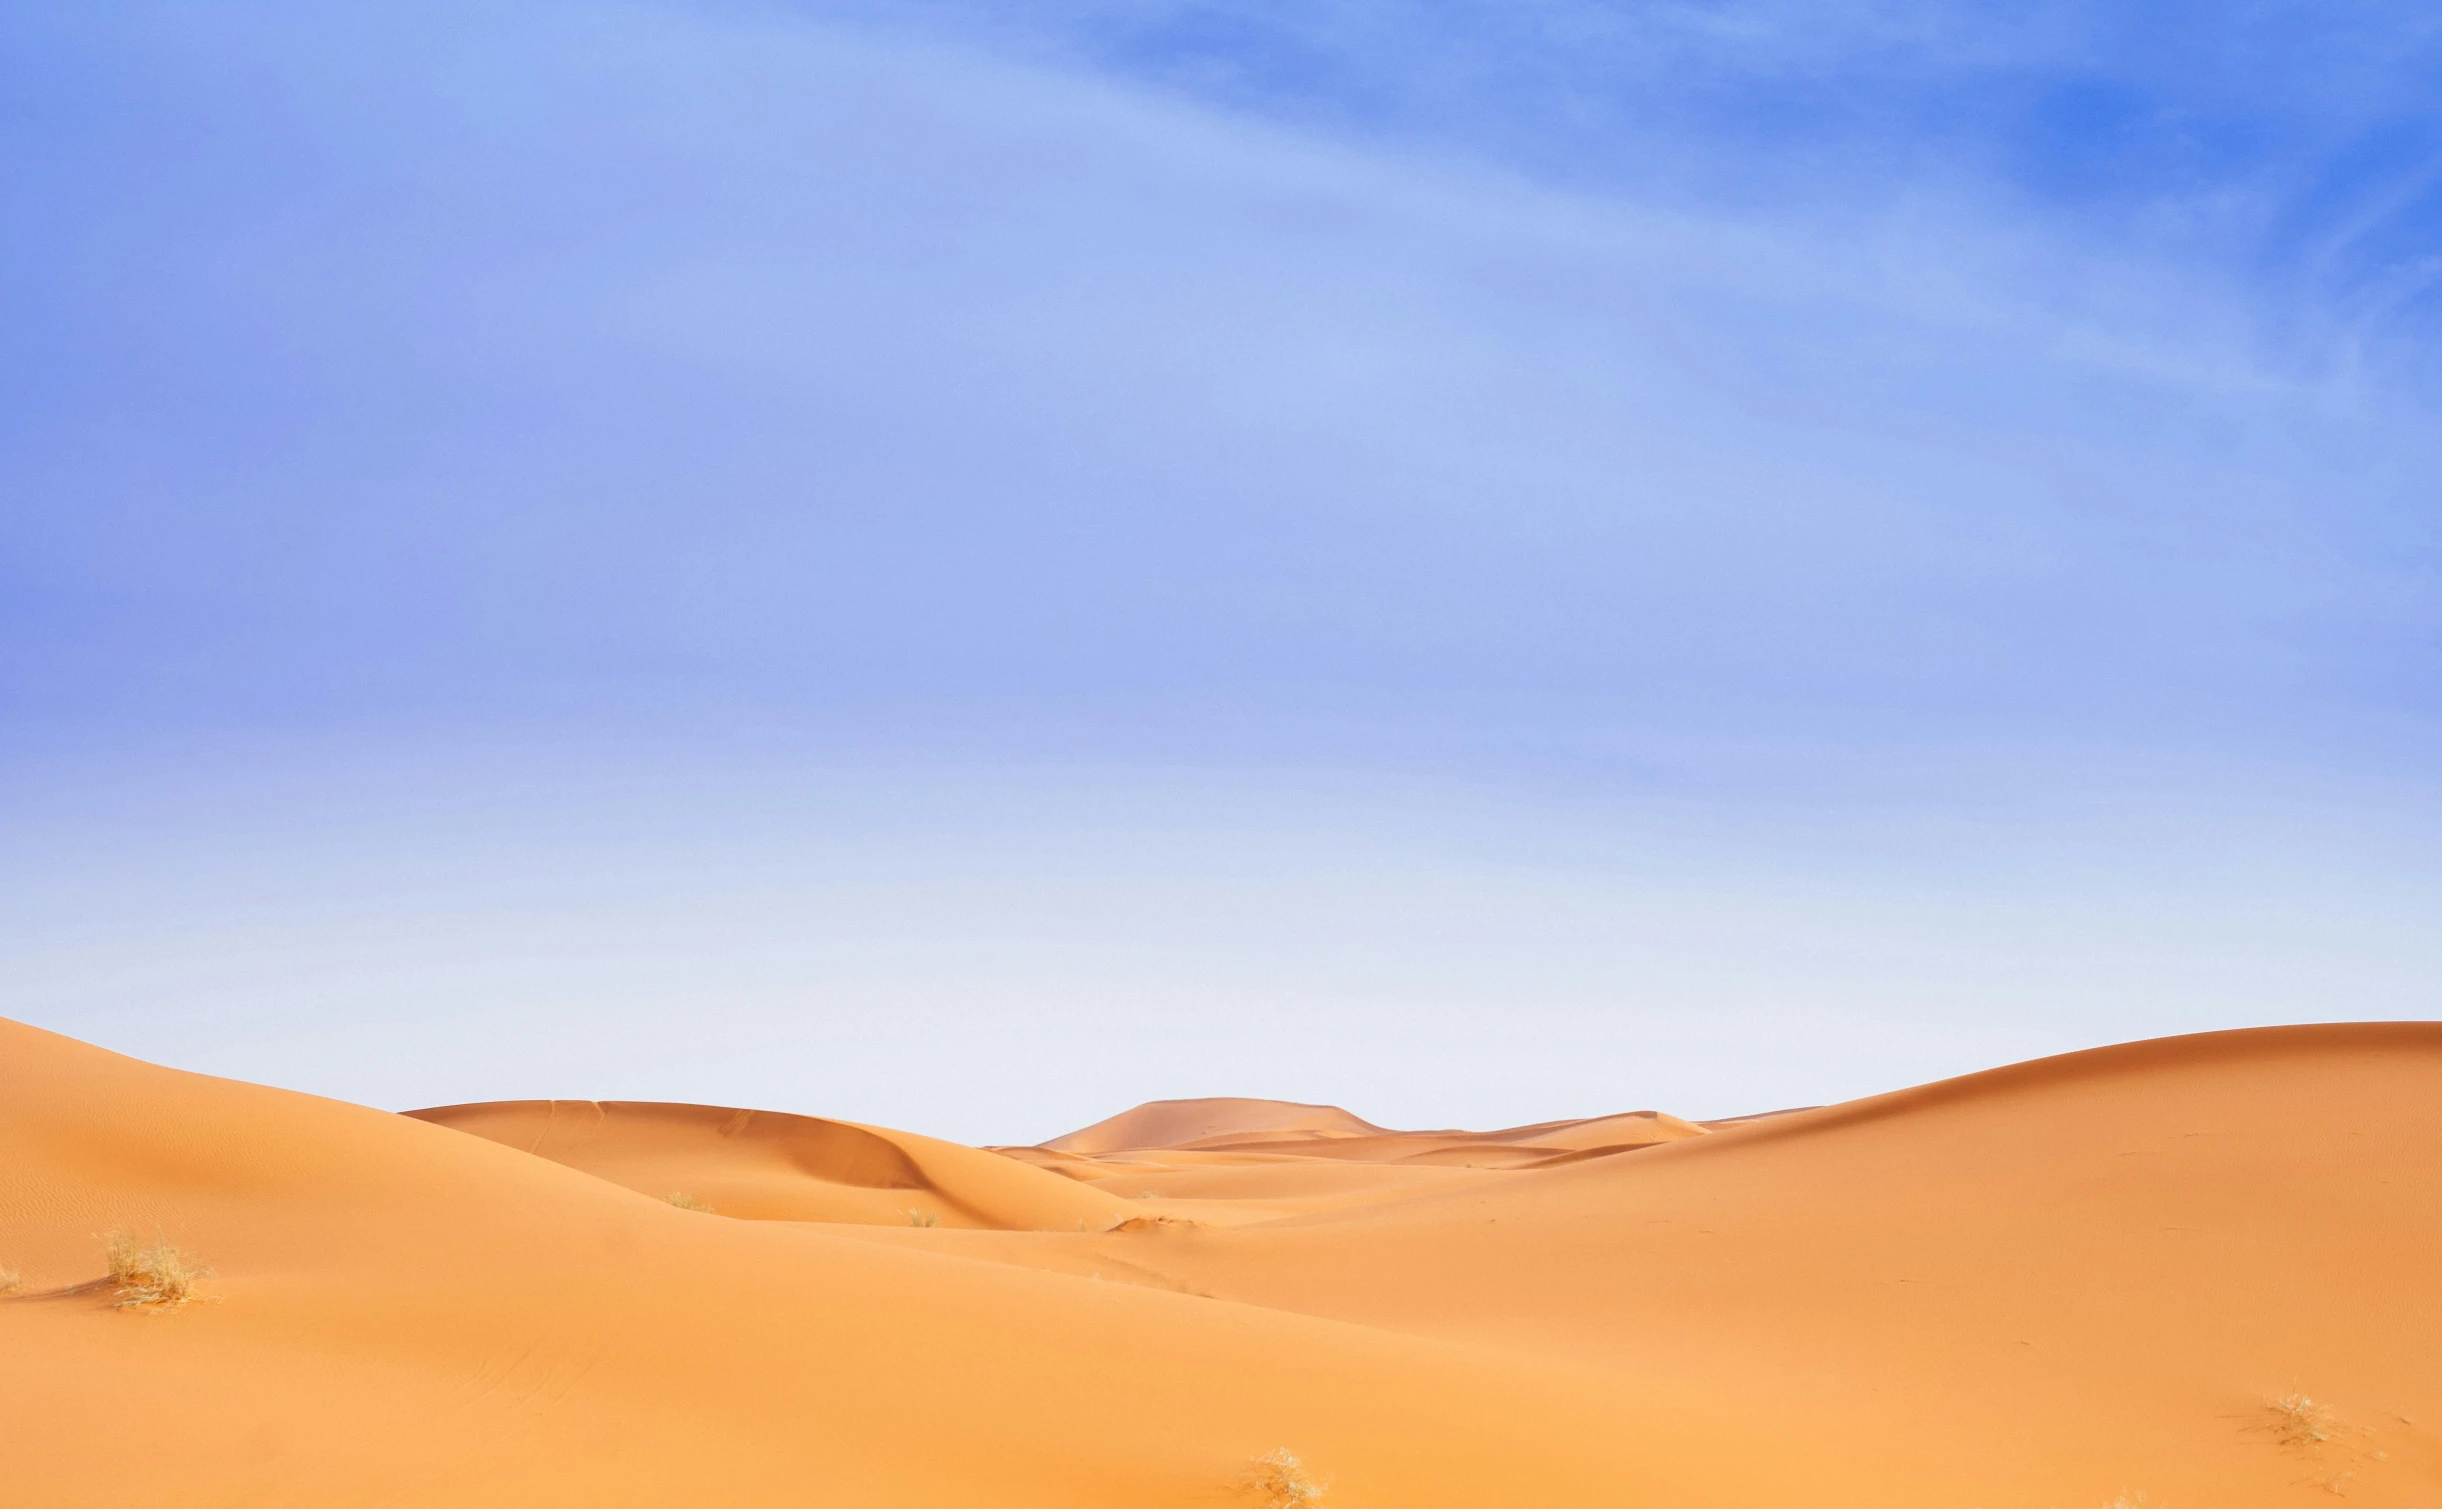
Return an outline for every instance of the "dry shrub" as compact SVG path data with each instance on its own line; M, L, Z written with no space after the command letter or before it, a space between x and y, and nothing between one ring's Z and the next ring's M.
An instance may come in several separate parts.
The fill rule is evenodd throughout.
M2283 1446L2310 1450L2333 1438L2337 1431L2337 1426L2329 1408L2303 1395L2294 1394L2272 1402L2268 1407L2274 1417L2272 1427L2276 1441Z
M23 1289L23 1279L21 1271L6 1265L0 1265L0 1296L15 1295Z
M938 1211L915 1208L909 1208L906 1213L912 1226L923 1228L938 1227L941 1217Z
M1311 1475L1297 1456L1284 1447L1255 1460L1251 1480L1254 1489L1262 1496L1267 1509L1300 1509L1321 1503L1327 1485Z
M709 1214L717 1214L715 1208L707 1202L690 1193L683 1191L675 1191L665 1196L666 1203L679 1209Z
M119 1290L118 1308L160 1308L184 1305L194 1298L193 1288L199 1280L212 1276L213 1270L157 1235L149 1244L124 1231L113 1231L104 1237L110 1280Z

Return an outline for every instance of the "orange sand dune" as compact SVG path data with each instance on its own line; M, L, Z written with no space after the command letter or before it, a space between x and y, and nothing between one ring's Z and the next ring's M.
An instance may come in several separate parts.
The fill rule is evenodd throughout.
M10 1502L64 1509L160 1502L206 1505L640 1506L878 1504L918 1509L1130 1509L1262 1502L1246 1483L1253 1457L1287 1445L1331 1480L1334 1507L1616 1504L1654 1484L1684 1504L1728 1505L1793 1482L1785 1471L1715 1477L1670 1459L1691 1441L1725 1449L1747 1429L1736 1408L1473 1348L1205 1298L848 1239L886 1228L730 1219L686 1211L501 1144L408 1117L145 1065L17 1024L0 1023L0 1260L23 1268L29 1293L0 1301L0 1478ZM115 1227L163 1233L217 1265L206 1301L159 1313L112 1308L93 1234ZM930 1239L1024 1234L898 1228Z
M1378 1163L1432 1163L1487 1167L1529 1167L1557 1159L1570 1161L1648 1147L1706 1134L1705 1127L1657 1112L1644 1111L1481 1133L1436 1131L1282 1137L1253 1131L1205 1138L1181 1144L1177 1151L1278 1155ZM1135 1162L1158 1161L1153 1148L1120 1155Z
M449 1110L484 1133L141 1064L29 1028L0 1022L0 1263L24 1268L27 1293L0 1302L0 1500L78 1509L159 1499L208 1505L884 1504L919 1509L1264 1505L1247 1464L1285 1444L1331 1482L1322 1509L1620 1505L2083 1509L2442 1503L2442 1024L2304 1028L2174 1039L2070 1056L1637 1148L1597 1120L1481 1134L1397 1134L1305 1106L1303 1123L1177 1115L1172 1148L1142 1142L1158 1119L1005 1163L1006 1187L925 1139L858 1127L980 1215L934 1228L700 1215L656 1199L666 1170L734 1175L739 1199L831 1199L843 1146L889 1161L833 1124L693 1108L605 1106L592 1132L545 1103ZM217 1265L204 1301L161 1313L114 1308L94 1234L116 1227L166 1235ZM1027 1230L978 1191L1100 1195L1137 1216L1106 1231ZM1515 1169L1410 1162L1415 1140L1592 1155ZM1314 1140L1407 1149L1389 1164L1276 1150ZM530 1144L636 1181L645 1194L516 1146ZM1092 1178L1052 1178L1063 1157L1096 1164Z
M1241 1225L1352 1207L1356 1203L1398 1198L1468 1182L1439 1170L1495 1170L1543 1167L1612 1155L1705 1135L1703 1126L1651 1110L1488 1131L1390 1131L1334 1107L1256 1100L1155 1101L1036 1147L1000 1147L1005 1155L1125 1197L1167 1200L1163 1213L1204 1224Z
M2285 1028L2164 1040L2050 1059L1840 1106L1776 1117L1627 1156L1488 1177L1458 1188L1229 1231L1172 1226L1082 1243L960 1243L958 1251L1065 1267L1122 1254L1142 1281L1746 1399L1759 1421L1810 1420L1890 1453L1885 1503L2106 1504L2125 1493L2148 1504L2442 1504L2442 1024ZM1811 1502L1868 1502L1841 1484Z
M1138 1213L1112 1195L977 1149L900 1132L804 1116L693 1105L612 1101L518 1101L463 1105L408 1112L415 1118L479 1135L657 1197L686 1196L724 1215L753 1219L1045 1230L1100 1230Z
M1209 1098L1154 1101L1044 1143L1052 1151L1091 1155L1143 1147L1182 1147L1217 1138L1257 1132L1275 1137L1292 1134L1336 1136L1373 1134L1384 1131L1336 1107L1242 1098Z

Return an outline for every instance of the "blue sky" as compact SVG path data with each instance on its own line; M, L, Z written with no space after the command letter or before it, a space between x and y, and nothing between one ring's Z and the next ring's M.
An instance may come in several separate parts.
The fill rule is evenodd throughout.
M2435 1013L2435 717L2442 708L2442 23L2415 6L1431 5L17 5L0 22L1 835L23 1018L179 1062L398 1105L521 1092L733 1099L984 1136L1040 1135L1156 1093L1336 1098L1382 1120L1491 1122L1658 1102L1700 1113L1856 1093L2083 1043L2254 1021Z

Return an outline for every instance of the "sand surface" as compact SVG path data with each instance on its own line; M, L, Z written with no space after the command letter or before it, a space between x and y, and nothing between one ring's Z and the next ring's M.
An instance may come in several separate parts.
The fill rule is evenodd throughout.
M1325 1509L1674 1505L2211 1509L2243 1505L2442 1504L2442 1024L2290 1028L2165 1040L2040 1061L1843 1105L1706 1127L1644 1111L1486 1133L1389 1131L1335 1108L1240 1100L1151 1103L1038 1148L987 1150L807 1115L631 1102L511 1102L400 1115L148 1065L0 1021L0 1260L24 1281L0 1306L0 1502L12 1505L870 1505L930 1509L1263 1505L1250 1463L1286 1446L1327 1486ZM98 1237L115 1229L168 1238L218 1270L184 1307L117 1308Z

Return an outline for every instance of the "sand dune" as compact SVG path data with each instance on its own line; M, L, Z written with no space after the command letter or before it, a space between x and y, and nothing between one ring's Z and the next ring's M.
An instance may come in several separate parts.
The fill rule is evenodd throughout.
M609 1101L519 1101L463 1105L408 1112L409 1116L500 1142L656 1197L684 1196L720 1214L751 1219L1034 1230L1099 1230L1137 1213L1113 1196L984 1151L902 1132L804 1116L698 1105Z
M1613 1501L1644 1480L1616 1427L1651 1410L1717 1439L1731 1427L1635 1389L1417 1338L1150 1289L884 1248L841 1235L884 1228L734 1220L692 1213L498 1143L403 1116L155 1068L17 1025L0 1028L0 1252L25 1271L29 1294L0 1302L0 1444L11 1503L102 1507L156 1500L209 1504L623 1505L1204 1506L1233 1499L1254 1456L1286 1444L1320 1465L1345 1504L1478 1505L1515 1490L1555 1503ZM93 1234L119 1225L164 1233L217 1265L209 1301L159 1315L110 1309ZM1011 1235L902 1228L927 1237Z
M2041 1061L1855 1103L1758 1120L1647 1152L1482 1179L1467 1186L1226 1232L1177 1229L1135 1238L1128 1260L1154 1280L1263 1305L1747 1397L1762 1418L1811 1417L1905 1457L1894 1502L2097 1503L2142 1490L2150 1503L2433 1502L2442 1478L2442 1145L2442 1024L2289 1028L2164 1040ZM2291 1396L2315 1401L2301 1420L2272 1407Z
M1156 1101L1037 1146L996 1148L996 1152L1132 1200L1159 1199L1171 1220L1236 1227L1466 1185L1469 1172L1537 1168L1628 1152L1706 1134L1702 1126L1650 1110L1480 1132L1451 1130L1392 1131L1336 1107L1244 1099Z
M1211 1140L1256 1133L1274 1139L1290 1136L1361 1136L1384 1131L1337 1107L1245 1098L1208 1098L1149 1102L1095 1124L1047 1141L1043 1146L1054 1151L1087 1155L1125 1151L1132 1148L1170 1148L1192 1146Z
M1472 1133L1393 1133L1327 1107L1145 1110L1009 1159L878 1128L722 1108L522 1102L402 1116L144 1065L31 1028L0 1023L0 1263L23 1269L26 1292L0 1302L0 1481L11 1504L206 1504L1126 1506L1260 1504L1251 1459L1287 1445L1330 1482L1327 1509L1405 1506L2215 1506L2442 1503L2442 1025L2410 1024L2220 1034L2102 1050L1707 1132L1651 1114ZM200 1302L160 1313L114 1308L95 1234L156 1231L216 1265ZM665 1204L673 1177L726 1193L746 1221ZM942 1201L940 1225L917 1228L865 1202ZM1530 1152L1533 1166L1467 1167L1464 1150Z

